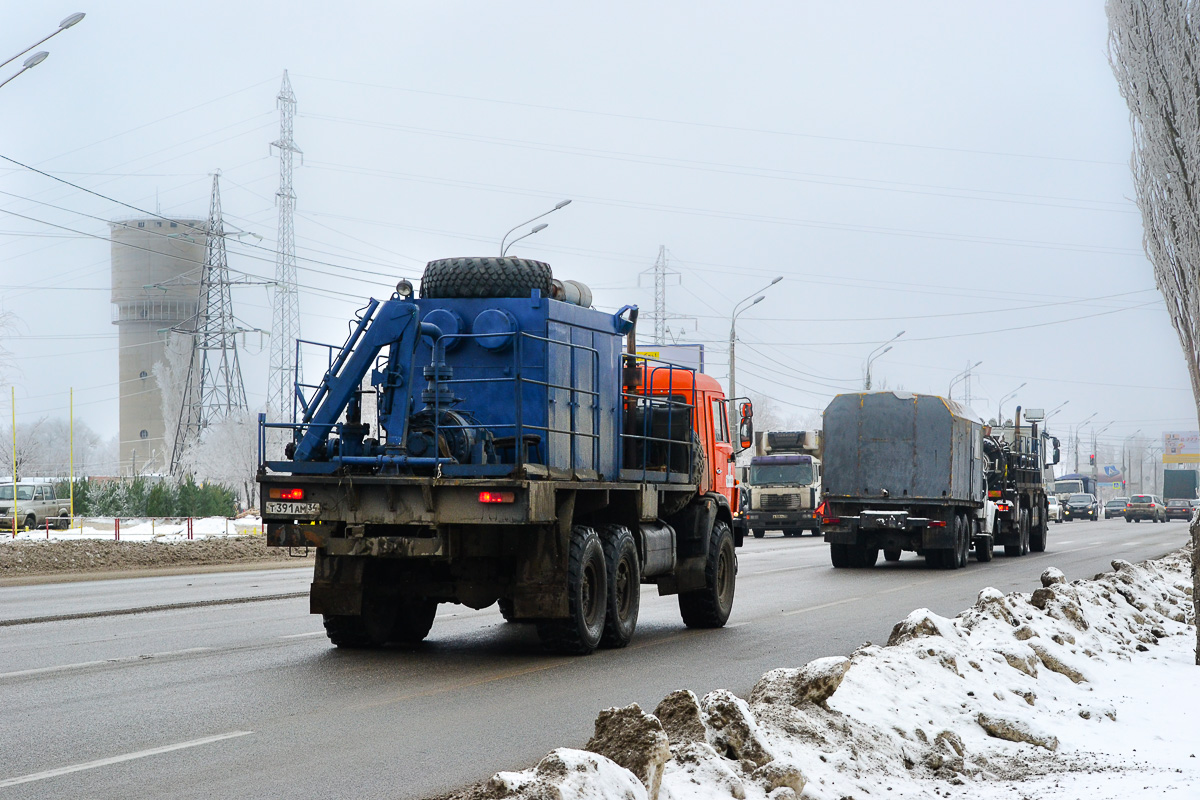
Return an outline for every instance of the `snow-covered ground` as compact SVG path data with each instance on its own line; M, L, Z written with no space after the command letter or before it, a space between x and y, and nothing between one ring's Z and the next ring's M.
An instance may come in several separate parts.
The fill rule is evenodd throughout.
M139 519L122 518L120 522L119 541L143 542L154 541L161 542L188 541L188 519L147 518ZM62 541L75 541L91 539L103 539L112 540L117 538L116 521L112 518L87 518L77 517L70 528L61 530L44 528L18 532L15 540ZM191 521L193 539L218 537L256 535L262 533L262 522L258 516L248 516L235 519L223 517L196 518ZM0 541L13 539L11 531L0 530Z
M1200 798L1200 667L1195 665L1195 621L1188 554L1181 553L1138 565L1114 561L1114 572L1067 584L1058 570L1047 570L1036 592L1004 595L992 588L981 592L975 605L951 620L918 609L897 625L887 646L864 645L848 658L821 658L800 669L779 669L765 674L747 700L716 690L700 700L685 690L668 695L651 716L635 706L601 713L588 751L558 748L532 770L496 774L482 792L490 798L604 798L826 800L881 798L958 798L974 800Z

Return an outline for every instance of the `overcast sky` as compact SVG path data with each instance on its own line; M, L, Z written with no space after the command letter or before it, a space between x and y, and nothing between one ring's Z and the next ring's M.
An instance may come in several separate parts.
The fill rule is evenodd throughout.
M978 414L993 418L999 398L1026 383L1006 408L1065 406L1051 426L1058 433L1095 412L1105 440L1197 427L1184 361L1142 247L1128 164L1131 142L1128 114L1106 61L1106 23L1101 2L631 3L491 2L108 2L34 3L1 0L0 50L5 58L52 31L70 12L87 11L86 20L47 43L50 59L0 89L0 154L142 209L205 217L212 172L220 168L226 220L275 244L278 162L267 147L280 133L275 97L286 68L299 101L294 137L305 157L295 174L302 336L340 344L353 311L437 257L495 254L506 230L568 198L574 200L509 254L547 260L559 276L591 284L598 308L654 307L650 269L664 244L677 277L667 291L672 335L707 345L707 371L725 380L730 313L736 303L781 274L762 302L738 318L738 389L769 397L784 413L812 421L835 393L860 389L866 355L901 330L906 332L872 367L875 386L945 394L951 378L980 360L970 392ZM137 212L0 161L0 298L17 320L0 342L10 355L2 377L16 387L18 420L66 414L71 386L77 415L106 437L117 433L117 333L110 321L108 225ZM251 335L241 360L250 403L265 402L268 346ZM236 314L252 326L270 328L270 297L260 286L235 291ZM264 277L274 273L271 252L231 242L230 267Z

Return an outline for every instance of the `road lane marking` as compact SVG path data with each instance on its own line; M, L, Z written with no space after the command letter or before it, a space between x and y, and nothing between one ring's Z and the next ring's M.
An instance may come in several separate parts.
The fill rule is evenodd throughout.
M309 591L212 600L175 603L131 608L96 611L13 619L0 619L0 627L50 622L89 619L101 617L117 616L217 606L299 598L309 596Z
M863 599L860 595L848 598L790 611L781 612L781 616L788 616L800 614L831 607L857 601Z
M192 654L211 651L211 647L199 647L180 650L102 660L98 660L71 664L29 669L4 673L0 673L0 680L10 678L47 674L82 669L90 667L125 664Z
M305 633L286 635L279 637L282 639L293 639L309 637L326 636L326 631L315 631Z
M194 747L251 734L254 731L235 731L203 738L126 754L7 779L0 780L0 788L47 779L63 775L138 759L182 749Z
M902 591L934 582L939 579L928 579L921 581L913 582L900 586L880 591L875 594L882 595Z

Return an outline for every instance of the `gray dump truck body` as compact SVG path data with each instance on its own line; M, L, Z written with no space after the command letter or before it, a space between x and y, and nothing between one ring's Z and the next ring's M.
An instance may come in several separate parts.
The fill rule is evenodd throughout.
M825 515L823 522L835 566L870 566L881 548L889 560L899 559L900 550L915 550L942 567L964 566L971 545L990 559L991 539L980 523L986 498L982 452L983 427L965 407L943 397L896 392L843 394L834 399L824 413Z

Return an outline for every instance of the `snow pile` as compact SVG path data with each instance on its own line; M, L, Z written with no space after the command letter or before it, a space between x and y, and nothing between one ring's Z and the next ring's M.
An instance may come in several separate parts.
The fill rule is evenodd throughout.
M1143 796L1191 797L1200 781L1199 699L1194 691L1194 617L1189 556L1183 552L1139 565L1114 560L1113 572L1068 584L1059 570L1047 569L1033 594L981 591L974 606L950 620L920 608L896 625L886 646L864 645L847 658L821 658L800 669L777 669L764 674L746 701L720 689L700 699L686 689L667 696L651 716L635 706L602 712L586 750L556 749L531 771L497 773L481 791L488 798L628 798L632 800L766 800L922 797L1000 798L1025 797L1099 798Z
M188 520L183 518L120 518L119 541L160 542L188 541ZM42 528L18 532L15 541L74 541L92 539L117 539L115 520L111 518L86 518L76 517L69 529ZM246 516L234 519L225 517L195 518L191 520L192 539L260 535L263 530L261 519L255 516ZM0 541L13 539L11 532L0 529Z

